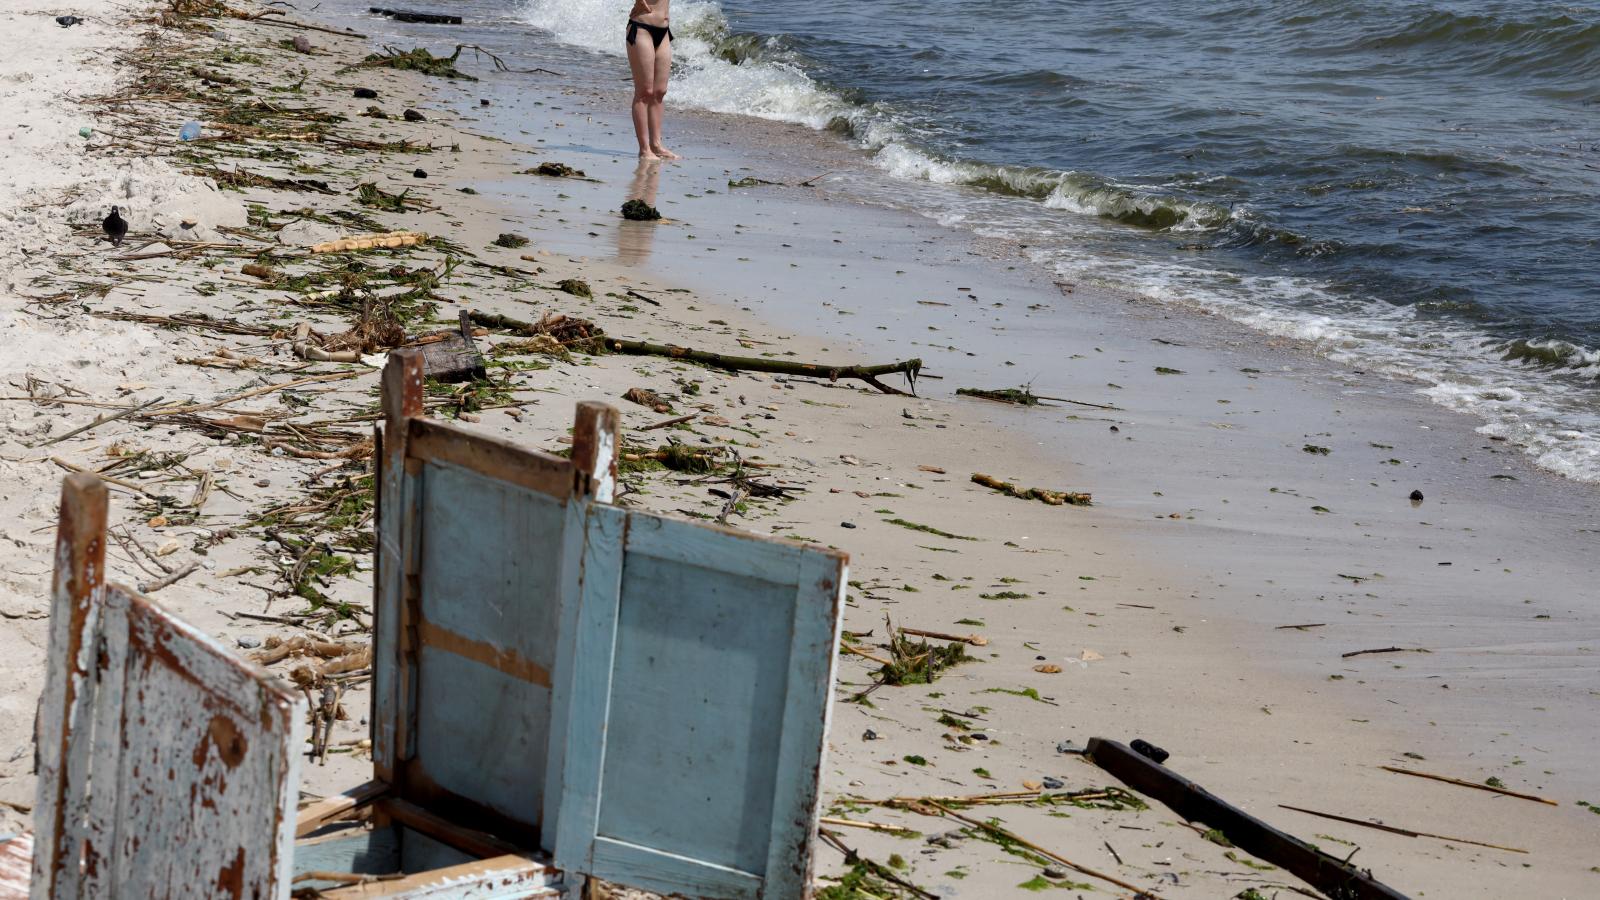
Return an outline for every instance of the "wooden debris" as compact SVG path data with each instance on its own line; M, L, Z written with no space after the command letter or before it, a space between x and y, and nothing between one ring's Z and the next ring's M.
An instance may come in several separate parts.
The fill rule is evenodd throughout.
M392 9L377 7L369 7L369 13L385 16L402 23L453 25L460 25L464 21L460 15L431 13Z
M1032 406L1038 405L1041 400L1068 404L1109 411L1121 411L1120 407L1109 405L1033 394L1028 387L1016 388L992 389L958 388L956 394L963 396L969 396L1013 405Z
M463 309L459 315L459 329L442 340L429 343L421 346L425 377L432 378L448 383L468 381L484 378L487 373L484 359L475 346L473 339L470 313Z
M1522 854L1528 854L1528 850L1461 838L1428 833L1304 808L1279 803L1281 808L1331 820L1410 837L1423 837Z
M989 833L1006 841L1020 845L1078 872L1133 892L1136 897L1150 897L1150 891L1116 877L1077 863L997 825L965 816L938 802L930 800L929 804L947 816Z
M1327 895L1352 900L1406 900L1405 896L1355 867L1232 806L1191 781L1121 743L1098 737L1090 739L1084 754L1103 769L1137 791L1163 803L1188 822L1200 821L1223 833L1232 844L1253 855L1288 870Z
M311 253L319 254L379 248L395 248L419 244L430 238L426 233L409 231L396 231L387 233L364 235L315 244L310 249Z
M157 398L123 410L111 415L104 415L85 425L44 441L25 445L30 449L37 449L57 443L87 432L107 423L135 415L152 406L163 401L164 397Z
M1518 792L1496 786L1468 781L1451 777L1392 766L1385 765L1379 767L1389 772L1423 778L1541 803L1553 806L1559 806L1557 801L1530 794Z
M948 641L957 641L976 646L987 646L989 642L988 638L978 635L958 635L922 630L902 626L898 629L900 633Z
M1056 491L1038 488L1023 489L1011 483L980 473L974 473L971 477L972 482L1013 497L1026 500L1038 500L1048 505L1058 506L1063 505L1088 506L1092 505L1092 495L1087 493L1064 491Z
M670 403L654 392L644 388L634 387L623 394L621 398L650 409L654 412L660 414L673 412Z
M752 371L815 378L827 378L830 382L845 378L861 380L884 393L902 395L914 395L915 381L922 368L922 360L914 359L885 365L865 366L830 366L819 363L805 363L758 357L740 357L689 348L608 337L604 345L613 352L635 355L652 355L684 360L735 371ZM884 384L878 378L891 374L904 374L912 386L912 392L903 391Z
M1390 647L1370 649L1348 652L1341 654L1341 658L1350 658L1372 654L1382 654L1398 652L1407 652L1430 653L1432 651L1422 648L1406 648L1395 646Z

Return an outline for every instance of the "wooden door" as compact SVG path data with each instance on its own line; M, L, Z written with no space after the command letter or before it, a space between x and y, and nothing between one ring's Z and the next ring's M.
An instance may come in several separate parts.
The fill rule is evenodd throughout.
M40 717L40 761L32 896L38 900L109 898L132 900L178 897L285 898L289 891L299 752L303 742L304 702L293 689L133 591L103 581L106 505L105 488L91 476L72 476L63 492L45 696Z
M846 570L843 554L610 507L588 505L578 565L570 565L556 684L551 783L560 784L555 862L562 868L657 892L709 898L798 898L808 894L822 760Z

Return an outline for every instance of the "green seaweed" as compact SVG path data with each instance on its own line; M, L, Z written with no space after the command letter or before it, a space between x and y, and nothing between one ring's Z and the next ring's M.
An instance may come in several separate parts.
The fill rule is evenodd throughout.
M884 520L888 523L912 530L931 534L949 539L969 541L979 541L981 538L960 535L944 531L934 527L898 518Z

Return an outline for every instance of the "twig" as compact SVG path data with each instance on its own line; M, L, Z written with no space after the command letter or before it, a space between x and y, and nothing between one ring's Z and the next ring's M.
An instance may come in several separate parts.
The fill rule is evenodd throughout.
M160 499L137 485L112 476L98 473L91 473L108 483L154 500ZM58 457L50 457L51 462L68 471L82 473L88 473L90 470L67 461Z
M1560 805L1556 801L1534 795L1513 791L1491 785L1472 782L1451 777L1385 765L1379 767L1386 771L1444 782L1456 785L1537 802L1553 806Z
M139 586L140 592L146 594L154 593L179 581L191 574L199 568L199 561L190 561L190 562L160 579Z
M1275 630L1288 630L1286 629L1302 630L1319 627L1325 627L1327 623L1308 623L1310 624L1290 625L1276 626Z
M987 646L989 642L988 638L978 635L959 635L923 630L901 626L898 630L903 634L942 640L962 642L975 646Z
M1116 860L1119 865L1126 865L1120 855L1108 841L1102 842L1106 848Z
M1331 820L1337 821L1410 837L1424 837L1457 843L1466 844L1522 854L1528 854L1528 850L1504 846L1461 838L1421 832L1303 808L1282 804L1278 804L1281 808Z
M98 417L90 423L45 441L26 445L30 449L36 449L49 446L94 429L104 424L131 416L155 404L163 401L165 397L158 397L139 405L128 408L111 415L103 415Z
M1057 862L1083 874L1103 880L1133 892L1136 897L1145 897L1149 895L1145 889L1120 879L1074 862L1060 855L996 825L967 817L935 801L928 801L930 805L938 809L946 815L1014 843L1019 844Z
M358 371L352 371L307 377L280 384L263 386L247 390L216 402L160 409L148 414L149 417L189 414L219 408L238 401L278 391L315 383L354 378L366 373Z
M887 667L893 667L893 663L881 657L873 655L852 645L845 643L841 643L841 649L880 664Z
M820 824L844 827L850 827L889 833L905 833L913 830L908 828L871 822L824 816L819 819Z
M697 413L670 419L639 428L638 431L649 431L673 426L691 421L698 417Z
M1396 652L1409 652L1430 653L1431 651L1421 648L1406 648L1395 646L1390 647L1370 649L1349 652L1341 654L1341 658L1349 658L1371 654L1380 654Z

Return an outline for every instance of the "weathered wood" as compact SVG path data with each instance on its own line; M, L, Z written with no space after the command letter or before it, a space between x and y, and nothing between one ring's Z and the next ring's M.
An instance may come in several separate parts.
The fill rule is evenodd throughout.
M29 896L33 857L33 834L23 833L0 839L0 900L26 900Z
M295 837L302 838L334 822L347 817L353 812L375 801L389 790L389 784L375 780L367 782L336 795L323 798L300 810L297 815Z
M401 749L402 683L406 670L401 658L401 607L408 592L406 580L406 542L416 515L413 506L416 492L406 466L411 421L423 415L423 366L420 352L404 349L391 352L383 374L382 400L385 424L382 434L382 452L378 457L377 546L375 556L375 582L373 714L371 722L375 779L392 784Z
M609 504L614 498L617 469L621 415L615 407L597 401L581 401L577 405L572 454L572 463L575 469L575 493Z
M824 746L845 573L843 554L597 505L588 507L578 575L566 583L573 592L563 603L563 649L556 673L558 732L566 747L546 782L561 785L555 857L561 867L657 892L710 897L802 897L808 889L817 813L817 782Z
M562 498L571 490L573 463L565 459L518 446L502 439L469 431L445 422L416 418L409 421L407 456L416 461L445 463L478 473L493 479Z
M1250 854L1286 869L1335 900L1404 900L1406 896L1374 879L1370 872L1361 870L1255 818L1209 793L1201 786L1132 750L1124 744L1101 738L1090 739L1085 754L1106 771L1134 789L1161 802L1188 821L1200 821L1222 832L1231 843Z
M421 807L396 797L386 797L377 801L378 805L394 820L472 856L481 859L522 852L517 846L492 835L456 824Z
M389 17L398 22L424 24L461 25L463 20L460 15L431 13L375 7L370 7L368 12Z
M441 340L422 345L418 348L423 355L425 376L449 383L465 381L486 377L485 361L474 344L469 311L461 310L459 330Z
M508 855L471 863L409 875L402 879L325 890L320 893L324 900L362 900L379 897L394 900L534 900L551 900L561 895L561 890L550 885L559 883L559 873L524 856Z
M106 488L94 475L73 474L64 481L56 546L46 676L37 733L39 765L34 814L38 836L33 859L33 896L39 900L75 900L81 895L78 862L85 854L88 774L97 679L94 667L104 580L105 539L108 501Z
M735 371L753 371L814 378L825 378L833 382L841 378L858 379L885 393L900 395L915 395L915 381L921 372L922 360L914 359L880 365L831 366L819 363L806 363L762 357L742 357L670 345L655 344L642 341L607 337L604 346L613 352L636 355L652 355L684 360ZM913 390L908 392L883 384L878 378L890 374L903 374Z

